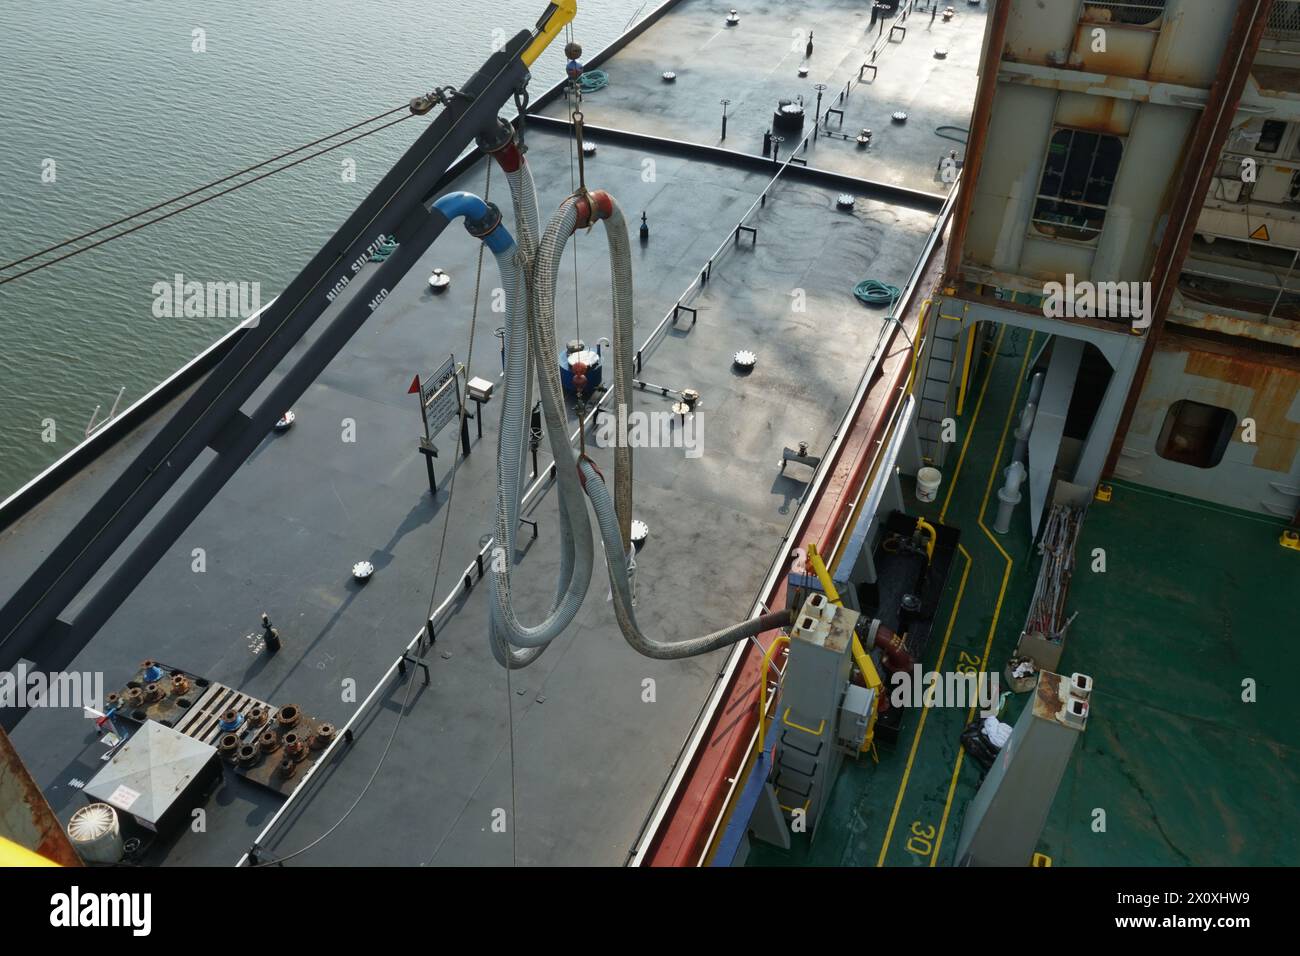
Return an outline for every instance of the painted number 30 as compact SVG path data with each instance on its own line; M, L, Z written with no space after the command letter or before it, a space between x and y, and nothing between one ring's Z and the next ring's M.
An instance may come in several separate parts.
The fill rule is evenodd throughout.
M911 835L905 845L908 851L923 857L929 857L933 852L933 842L936 835L936 829L931 824L923 827L920 821L915 821L911 827Z

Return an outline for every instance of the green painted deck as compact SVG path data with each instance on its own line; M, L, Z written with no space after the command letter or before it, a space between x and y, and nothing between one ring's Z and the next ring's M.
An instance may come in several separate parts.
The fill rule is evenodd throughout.
M1068 634L1060 671L1089 673L1096 680L1090 719L1052 809L1039 848L1058 866L1175 865L1294 865L1300 857L1300 655L1294 605L1300 590L1300 554L1278 546L1282 523L1118 481L1111 502L1093 502L1084 525L1068 607L1080 613ZM1002 670L1018 639L1039 570L1023 505L1008 536L993 535L997 481L1011 454L1013 413L1023 403L1024 373L1034 342L1019 330L1006 330L998 340L996 359L986 362L958 433L964 452L950 463L938 501L919 512L962 529L962 550L950 579L925 665L927 670ZM964 757L957 737L973 713L948 707L909 712L895 749L845 764L814 839L798 835L789 853L755 842L749 865L952 865L966 805L978 789L980 770ZM1010 697L1002 719L1013 724L1029 694ZM1090 570L1096 548L1105 549L1105 572ZM1255 682L1255 703L1242 700L1247 680Z

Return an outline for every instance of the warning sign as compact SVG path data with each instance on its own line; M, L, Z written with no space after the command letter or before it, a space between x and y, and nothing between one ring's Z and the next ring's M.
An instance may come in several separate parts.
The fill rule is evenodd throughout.
M108 802L125 811L129 811L134 804L141 796L140 792L134 790L124 785L119 785L108 798Z
M1269 232L1266 224L1262 224L1249 234L1249 238L1260 241L1267 242L1271 241Z
M417 374L410 390L418 390L426 425L426 436L432 440L447 423L460 415L459 379L455 372L455 360L453 354L434 374L422 380Z

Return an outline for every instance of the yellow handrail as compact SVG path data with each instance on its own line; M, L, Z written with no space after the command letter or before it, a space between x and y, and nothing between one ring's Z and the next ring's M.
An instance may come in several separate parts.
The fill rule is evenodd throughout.
M937 539L937 532L933 525L932 525L923 518L918 518L916 528L927 536L926 552L927 554L927 561L931 563Z
M869 688L879 696L883 684L874 665L855 632L852 639L852 655ZM842 601L825 564L818 553L815 543L811 542L807 545L808 561L818 578L827 597L835 606L843 607ZM873 711L860 752L866 752L871 748L874 732L874 726L878 711Z
M957 414L959 418L964 412L964 405L967 393L977 323L972 323L967 330L967 340L964 355L957 404Z
M819 554L815 544L810 542L807 547L808 561L817 576L828 599L832 604L842 607L843 603L826 566ZM852 653L855 661L871 689L877 689L881 684L877 671L855 632L853 639Z
M786 711L782 717L782 721L785 725L814 736L820 736L825 728L826 722L823 718L816 729L805 726L790 720L791 708L787 707Z
M767 674L772 659L778 648L789 645L791 639L786 635L778 635L772 642L763 656L761 664L760 687L760 701L757 742L757 753L762 754L764 747L764 739L767 704Z
M825 564L821 558L815 543L809 542L806 548L808 561L819 580L828 600L834 605L843 607L842 601Z
M932 304L932 299L927 298L923 302L919 313L918 322L913 341L912 359L907 382L904 391L909 393L915 390L915 375L925 328L926 319Z

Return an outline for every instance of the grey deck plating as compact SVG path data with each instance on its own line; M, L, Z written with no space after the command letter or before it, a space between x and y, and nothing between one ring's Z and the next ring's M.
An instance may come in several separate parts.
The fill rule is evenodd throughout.
M114 684L150 656L280 705L290 703L341 726L357 704L342 700L346 679L362 699L424 622L444 520L451 516L437 598L447 594L493 524L497 405L490 404L471 456L456 462L454 426L438 437L440 494L431 500L415 441L420 427L409 381L452 353L466 361L477 245L458 228L447 233L398 286L298 404L294 429L270 436L73 664ZM638 657L617 633L599 566L582 614L535 666L505 678L486 645L486 583L464 596L427 657L432 683L426 688L417 669L387 685L348 746L319 775L268 844L269 856L289 854L318 838L351 806L383 755L410 681L410 704L375 784L344 824L297 861L319 864L622 863L712 683L721 657L665 664ZM884 317L852 298L852 284L867 276L902 284L934 219L931 213L862 199L850 213L835 209L835 190L783 181L748 224L758 226L757 242L725 250L704 289L685 301L699 311L646 354L645 379L702 392L703 456L687 460L678 448L637 452L636 511L652 530L638 560L638 613L645 628L664 638L682 638L745 614L806 485L797 466L778 472L782 445L824 446L848 403ZM685 1L607 64L612 86L585 98L590 122L715 144L716 99L737 85L727 145L754 152L777 96L810 91L786 52L794 29L815 29L818 62L856 74L866 19L854 4L761 5L724 36L716 6ZM651 241L633 247L639 340L656 327L771 176L639 148L603 144L587 164L587 185L610 190L634 224L647 211ZM927 135L927 149L904 140L876 159L861 169L852 144L823 141L808 154L814 165L936 192L937 123L966 123L982 21L969 15L943 67L953 78L911 104L908 135ZM0 535L0 592L9 593L159 420L158 416ZM279 799L229 775L209 804L207 832L185 834L168 852L170 864L233 864L279 806ZM18 725L14 741L58 812L80 804L70 764L91 733L79 710L34 710ZM544 614L553 589L556 546L553 494L529 511L541 523L538 541L522 536L517 591L525 621ZM581 335L589 342L610 333L605 242L598 229L577 238ZM923 16L913 15L918 31L880 55L880 86L860 85L849 103L889 113L899 105L878 95L887 83L916 86L911 60L932 54ZM571 191L570 140L537 127L527 132L544 215ZM495 379L500 370L490 259L473 344L471 374ZM671 67L682 77L655 102L655 126L639 127L614 109ZM276 656L253 653L245 639L266 609L287 641ZM638 49L671 46L680 54L706 43L691 65L643 61ZM574 335L574 293L562 285L556 312L559 338ZM731 354L742 347L757 352L758 366L745 378L731 372ZM493 811L512 807L512 764L517 817L504 835L492 829ZM452 288L435 298L425 283L434 266L452 274ZM378 568L368 585L354 585L348 571L361 558ZM483 192L485 167L480 162L453 187ZM637 409L667 411L670 401L648 391L637 397ZM508 209L503 178L496 173L490 196ZM205 549L206 572L192 571L194 548ZM345 418L355 421L355 443L342 441ZM513 706L514 749L511 756L507 699Z

